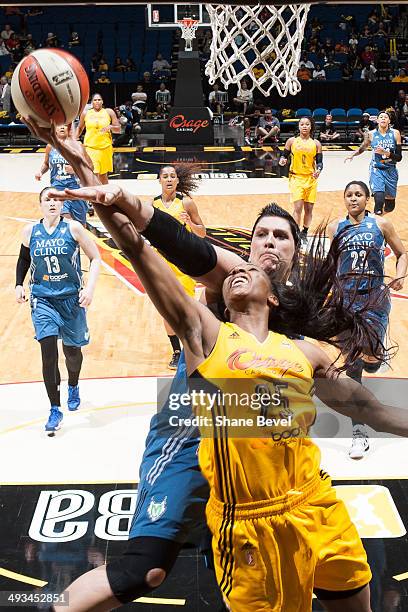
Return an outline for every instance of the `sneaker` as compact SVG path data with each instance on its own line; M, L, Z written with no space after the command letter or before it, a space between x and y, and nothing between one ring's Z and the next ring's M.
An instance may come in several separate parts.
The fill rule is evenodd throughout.
M180 357L180 351L176 350L178 351L174 351L172 358L169 363L168 366L168 368L172 370L176 370L178 366L178 364Z
M68 385L68 403L67 401L69 411L75 411L79 408L81 400L80 401L79 390L79 386L72 386Z
M45 430L48 436L54 436L55 432L60 429L63 418L63 414L60 410L58 406L51 406L50 416L45 426Z
M364 426L359 425L353 427L353 436L352 443L351 447L349 451L349 456L351 459L358 460L362 459L365 455L365 454L369 449L369 443L368 436L366 430Z

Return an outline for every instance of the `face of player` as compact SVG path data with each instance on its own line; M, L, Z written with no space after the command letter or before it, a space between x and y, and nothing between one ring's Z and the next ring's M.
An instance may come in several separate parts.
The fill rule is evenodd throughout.
M382 130L386 130L389 128L390 122L390 118L387 113L380 113L378 116L378 125Z
M261 218L256 227L251 241L250 262L262 268L265 272L276 280L282 280L287 278L291 270L295 253L295 242L288 221L280 217L266 216Z
M345 205L350 216L354 218L357 218L364 213L369 199L364 189L360 185L356 184L351 184L346 190L344 196Z
M92 105L94 110L98 111L102 108L103 104L103 100L101 96L97 95L95 95L92 100Z
M223 285L223 297L226 305L230 312L236 310L242 311L243 308L256 303L262 305L269 309L269 298L276 299L272 291L269 277L261 267L252 263L243 263L233 268L225 279Z
M171 166L163 168L160 174L159 180L164 193L171 193L175 191L179 182L175 168Z
M67 138L68 134L68 127L65 125L61 125L56 127L56 132L59 137L65 140Z
M43 193L40 204L40 207L45 219L51 221L55 219L60 217L63 204L62 201L55 200L49 197L49 190Z
M311 124L310 120L306 118L302 118L299 123L299 131L301 136L305 137L310 136L311 130Z

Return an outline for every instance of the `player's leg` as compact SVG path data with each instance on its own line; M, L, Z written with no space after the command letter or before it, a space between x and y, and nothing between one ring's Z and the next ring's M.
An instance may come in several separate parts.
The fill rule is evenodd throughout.
M63 343L63 348L68 374L68 409L73 412L80 407L79 378L83 360L81 348L89 343L90 336L87 324L85 309L80 306L78 295L64 300L60 300L59 308L63 323L61 330L61 336Z
M384 214L390 213L395 209L396 197L397 193L398 173L397 168L391 168L386 171L385 182L386 182L385 191Z
M365 424L356 421L352 419L352 441L349 453L349 457L357 460L363 458L365 454L369 449L369 444L368 435ZM347 369L346 374L355 381L361 384L364 365L363 359L357 359L353 366Z
M176 370L178 365L179 357L180 359L181 347L180 340L174 332L170 325L163 319L164 326L172 348L173 353L172 357L168 365L169 369Z
M353 591L335 593L323 592L317 593L319 601L328 612L343 612L347 609L347 612L371 612L370 599L370 589L368 584L361 589L356 589L357 592L353 593ZM330 599L323 599L326 597L330 597ZM337 599L331 599L331 597L335 598Z
M83 200L65 200L63 205L62 212L62 216L66 218L75 220L80 222L82 225L86 226L86 215L88 211L88 204Z
M98 176L102 184L108 184L108 173L113 171L113 150L112 145L99 151L99 163Z
M50 300L43 298L36 298L31 296L30 301L32 322L35 330L35 337L39 341L41 348L43 378L51 406L49 418L46 424L45 429L48 435L53 435L56 430L59 429L63 416L60 410L60 374L58 366L58 351L57 342L63 321Z
M305 239L307 239L308 231L310 227L312 220L314 203L305 200L304 205L304 214L303 227L301 231L301 238L303 235Z
M304 216L303 227L301 231L301 237L303 242L307 243L307 237L308 231L311 225L313 213L313 207L316 202L317 192L317 180L313 178L305 180L303 195L304 205Z
M69 604L69 612L105 612L119 607L151 592L161 584L173 567L181 548L182 544L161 538L151 537L139 537L131 540L125 554L109 564L98 567L84 574L74 581L64 592ZM55 610L63 612L66 606L55 606Z

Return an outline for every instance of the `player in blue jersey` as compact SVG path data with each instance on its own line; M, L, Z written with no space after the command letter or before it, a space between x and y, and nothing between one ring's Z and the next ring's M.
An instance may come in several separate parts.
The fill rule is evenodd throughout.
M331 240L338 235L340 239L340 253L338 275L350 307L356 312L362 311L369 299L376 301L376 308L365 315L381 333L382 342L385 338L391 305L388 287L398 292L402 289L407 269L407 254L405 248L394 227L388 219L373 215L367 211L370 194L367 185L360 181L352 181L345 187L344 198L347 214L346 218L332 222L328 227L328 235ZM364 425L353 421L353 437L349 456L353 459L361 459L369 448L368 434ZM347 373L360 383L363 370L373 373L379 369L381 362L374 360L368 347L363 347L363 355ZM387 283L384 270L384 253L385 243L388 243L396 258L395 278Z
M54 188L62 192L65 188L76 189L80 187L79 181L72 168L58 150L47 144L45 152L44 160L39 171L35 175L36 180L40 181L43 174L50 170L50 185ZM86 216L89 207L86 201L82 200L64 200L62 211L62 216L76 220L85 226L86 220ZM67 139L69 132L68 126L62 125L55 128L60 139Z
M400 132L390 126L391 120L390 114L386 111L381 111L378 116L378 128L368 132L358 150L351 155L346 157L345 161L350 161L356 156L360 155L371 145L373 150L372 157L370 164L369 179L370 188L374 198L374 214L378 215L382 215L393 211L395 207L395 201L397 193L398 171L396 167L396 163L402 160L402 144Z
M68 373L68 410L77 410L80 404L78 380L83 359L81 347L89 343L89 334L86 319L86 308L91 303L100 266L100 257L97 247L79 222L61 217L62 202L52 199L49 195L51 188L47 187L40 194L40 205L43 217L38 223L31 223L24 228L22 243L16 269L16 286L15 290L17 302L22 303L26 301L23 283L29 268L31 272L30 289L31 312L36 338L41 346L43 378L51 406L50 416L45 426L48 435L53 435L60 427L63 416L61 411L57 340L61 337ZM84 287L79 257L79 247L81 247L90 260L88 283Z

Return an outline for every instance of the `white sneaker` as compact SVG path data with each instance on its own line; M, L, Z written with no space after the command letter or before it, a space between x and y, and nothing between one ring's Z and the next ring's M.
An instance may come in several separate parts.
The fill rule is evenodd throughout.
M365 427L360 425L361 426L353 426L353 433L352 444L349 452L349 456L351 459L358 460L362 459L365 455L365 454L369 449L369 442L367 433Z

